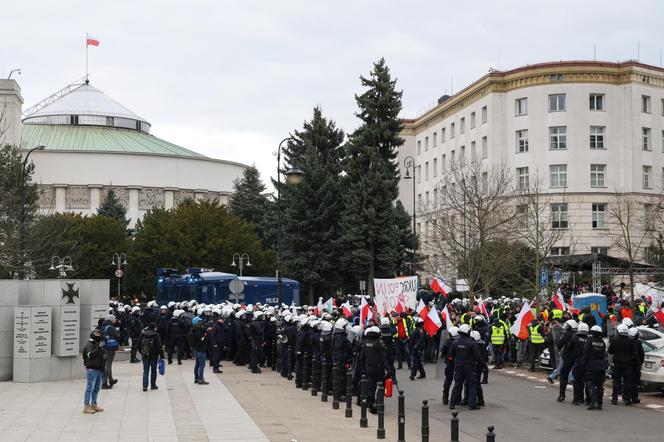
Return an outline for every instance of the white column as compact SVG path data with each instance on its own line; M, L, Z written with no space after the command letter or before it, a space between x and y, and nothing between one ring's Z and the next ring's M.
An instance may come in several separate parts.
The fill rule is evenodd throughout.
M135 225L139 218L139 207L138 203L139 193L140 187L128 187L129 199L127 215L130 220L130 226Z
M101 188L104 186L98 185L89 185L90 193L90 210L92 214L96 213L101 203Z
M174 189L165 189L164 192L164 209L169 210L173 208L175 204L174 195Z
M64 213L66 210L66 185L55 184L55 211L58 213Z

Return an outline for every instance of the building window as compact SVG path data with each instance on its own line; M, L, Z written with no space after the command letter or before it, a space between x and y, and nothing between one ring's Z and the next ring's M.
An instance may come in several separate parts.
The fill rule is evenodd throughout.
M643 204L644 214L644 220L643 224L646 231L650 231L654 230L653 208L653 204L651 203L645 203Z
M644 113L651 113L651 97L646 95L642 95L641 98L641 111Z
M515 100L515 116L518 116L527 115L528 112L527 107L527 98L520 98Z
M647 151L651 150L651 130L652 129L643 127L642 130L642 150Z
M562 150L566 149L566 126L555 126L549 128L550 146L550 150Z
M418 194L417 199L418 210L421 211L422 209L422 195L420 194ZM419 228L419 225L418 226Z
M446 155L444 154L442 155L441 164L441 173L444 173L446 169Z
M557 165L550 165L550 187L555 188L562 188L567 186L567 164L559 164Z
M465 133L465 117L462 117L460 120L460 128L459 133L461 134Z
M528 224L528 205L526 204L519 204L516 208L516 217L517 225L521 227L526 227Z
M430 195L429 191L426 191L425 194L425 209L428 209L430 204Z
M436 146L437 148L437 132L434 132L432 136L433 137L432 141L434 149Z
M520 167L516 169L516 173L518 181L519 189L522 191L527 191L529 188L529 171L528 167Z
M438 165L437 162L438 162L437 158L434 158L433 161L432 170L434 179L436 176L437 178L437 169Z
M425 137L425 141L424 145L425 147L425 151L428 151L429 149L429 137Z
M482 138L482 158L484 159L488 158L488 140L486 136L485 136L483 137ZM663 133L664 135L664 130Z
M566 110L566 94L553 94L549 96L549 112L560 112Z
M437 208L438 204L438 189L436 188L434 188L433 193L433 204L434 208Z
M429 179L429 162L425 162L425 181L428 181Z
M595 247L591 247L591 254L607 255L608 257L609 252L609 248L604 246L593 246Z
M488 173L486 172L482 172L482 183L483 189L487 189L488 185Z
M551 247L550 252L550 256L566 256L570 254L570 248L568 247Z
M421 141L417 141L417 153L418 155L421 154Z
M592 229L607 229L606 216L606 203L592 203Z
M590 126L590 149L604 149L605 127L601 126Z
M664 116L664 99L661 99L661 115Z
M450 138L454 138L455 136L455 123L451 123L450 128Z
M551 211L552 229L567 229L569 224L568 221L568 208L567 203L555 203L551 205Z
M460 152L459 159L462 164L465 163L465 146L461 146L460 148Z
M483 124L487 122L488 118L488 110L487 106L483 106L481 110L481 114L482 122Z
M661 133L662 150L663 153L664 151L664 130L662 130Z
M645 165L643 166L642 167L642 187L645 189L650 189L651 187L651 177L652 167L650 166Z
M606 165L602 164L590 164L590 179L591 187L596 188L601 188L605 187Z
M418 165L417 168L417 182L420 183L421 183L422 174L421 173L421 165Z
M451 166L453 169L456 165L455 163L456 161L455 150L452 150L451 153Z
M604 94L599 94L591 93L589 96L589 101L590 99L589 105L589 109L593 111L603 111L604 109Z
M516 132L516 149L517 153L529 152L528 151L528 130L519 130L517 131Z
M441 131L441 143L444 143L446 139L446 128L442 128Z
M476 143L477 142L473 141L471 143L471 160L472 162L476 162L477 161L476 154Z
M473 111L470 115L470 128L473 129L476 127L476 113L474 112Z

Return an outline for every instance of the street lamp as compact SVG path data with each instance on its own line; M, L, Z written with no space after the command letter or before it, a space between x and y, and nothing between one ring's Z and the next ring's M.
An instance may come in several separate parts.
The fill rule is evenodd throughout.
M73 271L74 269L72 263L72 259L69 255L62 258L56 255L57 256L52 256L51 260L51 264L49 268L50 271L58 270L58 278L67 278L67 271ZM57 259L58 265L54 265Z
M250 259L249 255L246 253L234 253L233 256L231 266L234 267L239 267L239 276L242 277L243 275L243 270L244 266L250 267L251 266ZM236 258L238 262L236 264ZM245 265L245 261L246 259L246 263Z
M123 277L124 273L122 269L122 265L127 265L126 253L120 253L116 252L113 256L110 266L117 265L115 275L117 279L117 295L118 299L120 298L121 288L121 278Z
M25 246L27 234L26 227L26 219L27 215L26 206L26 196L27 190L25 180L27 162L30 155L37 150L41 151L45 149L45 145L39 145L29 150L24 159L21 166L21 179L20 183L21 193L21 207L19 219L19 233L20 241L21 267L19 271L20 279L24 279L26 275L25 269L26 261L26 255Z
M287 137L280 142L276 153L277 157L277 207L278 211L277 228L277 261L276 265L277 281L277 292L278 308L280 308L282 304L282 278L280 269L281 261L282 222L282 215L280 189L281 189L281 153L283 143L287 141L297 141L291 137ZM286 182L293 185L299 184L302 180L304 173L294 161L290 168L286 172Z
M416 176L415 161L412 156L407 156L404 160L404 165L406 168L406 172L404 176L404 180L412 180L413 186L413 206L412 210L413 226L413 233L415 237L415 241L413 249L411 266L412 274L415 275L416 273L416 251L418 242L416 228ZM412 167L412 177L410 174L410 170Z

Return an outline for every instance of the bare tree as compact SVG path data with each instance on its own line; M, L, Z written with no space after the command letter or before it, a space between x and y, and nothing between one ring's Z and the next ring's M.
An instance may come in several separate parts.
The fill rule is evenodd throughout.
M510 237L528 247L531 253L523 260L523 264L532 270L533 278L526 281L536 295L541 291L540 275L546 259L552 248L557 245L565 238L571 243L572 237L567 210L562 211L557 209L566 207L565 195L554 195L546 192L544 181L538 174L531 179L527 177L518 183L518 190L513 200L515 207L515 215L510 221Z
M645 250L653 241L656 236L656 231L655 227L662 214L662 195L646 196L622 193L615 190L613 204L609 205L608 212L612 226L609 231L609 235L612 239L612 246L621 251L628 263L629 280L630 284L631 302L634 303L634 275L637 262L641 259L645 259Z
M501 273L502 267L499 263L504 261L499 248L491 246L497 241L505 240L515 206L509 202L514 193L513 177L504 163L492 168L484 168L478 163L466 164L462 162L452 165L452 170L444 174L437 186L438 201L434 201L433 207L425 208L425 217L432 229L428 251L436 253L447 263L456 266L457 276L467 279L471 300L475 293L487 291L492 287Z

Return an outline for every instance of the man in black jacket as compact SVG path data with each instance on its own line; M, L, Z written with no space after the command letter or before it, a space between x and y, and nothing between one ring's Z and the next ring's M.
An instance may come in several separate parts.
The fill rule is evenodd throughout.
M86 370L87 381L84 396L84 414L93 414L97 412L102 412L103 408L99 407L97 403L97 399L101 384L102 374L104 367L103 351L101 345L103 338L101 331L96 330L91 333L90 338L84 347L82 352L83 360Z
M602 338L602 331L600 326L593 326L590 331L590 338L586 341L581 362L581 368L585 371L587 390L590 397L590 403L587 410L602 410L603 386L608 365L606 354L606 346Z
M206 353L208 345L208 337L212 330L208 328L206 322L202 317L203 313L202 309L199 309L199 316L193 318L192 323L192 327L190 331L190 344L192 349L195 353L195 365L194 367L195 383L201 385L208 385L209 383L204 378L204 372L206 357Z
M355 375L366 375L367 381L367 406L372 414L376 414L377 410L375 406L375 395L378 382L384 382L386 372L388 376L393 376L394 369L389 367L384 343L380 338L380 329L375 326L366 328L365 337L358 357L357 366L358 371Z
M146 326L143 331L139 339L139 346L141 353L143 365L143 391L147 391L148 385L148 377L150 374L150 381L151 389L154 390L158 389L156 384L157 374L157 364L159 359L164 357L160 334L156 330L157 326L155 325L154 327Z
M612 376L613 384L611 405L617 405L620 392L622 391L624 404L628 406L632 404L633 382L634 384L633 362L636 357L634 342L628 335L628 327L623 324L619 324L616 329L616 334L611 338L608 350L609 354L613 354L613 363Z
M116 352L119 347L119 343L121 340L121 336L116 326L117 322L115 315L109 314L103 323L101 329L105 340L104 353L104 368L102 378L102 389L111 389L118 381L112 377L112 367Z
M468 324L462 324L459 328L460 337L453 342L448 358L454 359L455 363L454 386L450 403L449 408L454 410L461 401L462 390L465 382L468 382L469 395L468 393L469 410L478 410L477 399L477 378L474 371L476 365L482 367L484 363L478 347L474 340L469 336L471 328Z
M180 309L176 309L173 313L172 317L169 322L166 329L166 341L168 356L168 362L170 365L173 361L173 354L175 349L177 351L176 355L177 357L178 365L182 365L182 360L184 353L184 349L187 332L187 327L185 323L181 318L181 316L184 312Z
M641 402L639 398L639 389L641 381L641 370L644 359L644 350L638 335L639 333L637 327L629 328L628 335L633 342L635 353L632 362L634 377L632 396L632 402L637 404Z
M415 374L419 372L418 380L426 377L426 373L423 366L422 360L427 340L427 335L423 328L423 320L419 316L414 318L415 324L415 328L410 337L410 341L412 356L412 361L410 377L409 377L411 381L415 379Z
M568 383L570 373L574 364L574 357L571 350L572 347L571 342L575 335L575 331L578 324L573 320L567 320L563 327L563 333L557 344L557 348L561 357L561 362L559 392L558 402L563 402L565 399L566 387Z

